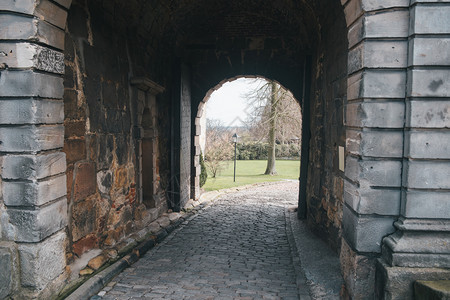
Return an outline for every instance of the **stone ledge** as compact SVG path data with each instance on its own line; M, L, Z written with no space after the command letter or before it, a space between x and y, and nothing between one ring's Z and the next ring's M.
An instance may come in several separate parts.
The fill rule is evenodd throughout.
M57 298L60 299L67 297L67 299L83 299L93 295L97 292L115 276L124 269L136 262L139 258L156 245L161 242L175 229L188 218L193 216L193 213L182 214L178 213L169 213L163 215L152 223L153 225L143 229L123 240L114 247L104 250L99 254L92 258L87 262L87 266L80 270L81 277L70 282L60 292ZM161 228L160 222L167 226Z
M414 295L416 300L437 299L450 299L450 280L426 281L419 280L414 283Z
M376 279L375 277L376 285L376 299L414 299L414 282L420 280L434 281L435 280L450 280L450 270L442 268L422 268L400 267L394 267L390 266L382 259L378 259L376 269Z

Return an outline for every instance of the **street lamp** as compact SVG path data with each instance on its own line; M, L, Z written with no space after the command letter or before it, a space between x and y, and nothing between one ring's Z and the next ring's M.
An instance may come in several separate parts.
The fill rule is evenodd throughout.
M233 138L234 146L234 177L233 182L235 182L236 172L236 156L237 142L239 137L236 133L231 137Z

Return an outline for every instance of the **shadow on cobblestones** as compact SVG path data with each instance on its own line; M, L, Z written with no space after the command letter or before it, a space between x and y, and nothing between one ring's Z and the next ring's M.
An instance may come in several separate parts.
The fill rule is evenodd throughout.
M286 222L285 213L286 207L296 205L298 192L298 182L286 182L277 184L266 185L225 195L203 210L186 224L172 233L166 240L149 252L135 264L120 274L92 299L258 299L309 299L306 282L303 276L298 283L298 271L294 268L291 250L286 232Z

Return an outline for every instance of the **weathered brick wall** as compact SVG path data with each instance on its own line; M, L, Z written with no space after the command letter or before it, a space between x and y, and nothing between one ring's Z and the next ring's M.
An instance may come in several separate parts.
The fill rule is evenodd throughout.
M69 12L66 36L64 91L65 133L63 150L67 158L67 187L69 214L69 251L78 256L92 248L102 248L114 245L123 238L157 217L167 207L166 200L157 199L158 207L152 211L142 202L137 193L139 157L139 150L134 135L133 126L139 126L138 113L143 114L132 107L138 102L136 89L132 87L129 81L133 75L149 75L133 65L139 60L133 55L146 56L145 49L129 51L133 44L133 36L126 35L126 23L118 19L112 22L101 12L107 9L100 1L90 1L86 8L84 1L74 1ZM168 147L163 143L155 141L154 146ZM164 190L158 190L160 197L164 198ZM162 105L162 114L166 107ZM152 128L156 133L159 128Z
M312 58L311 106L311 120L310 129L311 133L307 188L307 221L310 229L327 241L335 250L339 252L342 227L343 185L343 173L339 168L338 146L345 146L345 130L343 117L344 107L346 100L347 78L347 34L346 25L342 8L338 2L334 2L327 7L322 7L320 2L315 4L320 23L320 31L317 38L317 51Z

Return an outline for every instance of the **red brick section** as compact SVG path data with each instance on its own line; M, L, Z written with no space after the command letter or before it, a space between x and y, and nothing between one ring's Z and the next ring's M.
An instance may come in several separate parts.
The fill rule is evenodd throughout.
M86 157L86 143L84 139L66 139L64 143L64 147L63 150L66 154L67 164L70 164L79 161L84 160Z
M80 201L84 199L88 196L94 194L96 191L96 179L95 164L91 162L84 162L86 163L81 163L77 166L75 178L74 189L73 194L74 192L74 202Z
M70 137L74 136L79 137L83 137L85 134L86 128L85 130L86 124L87 123L83 120L67 120L64 122L65 130L65 137Z
M93 234L85 237L74 243L72 249L73 253L79 256L81 255L88 250L99 247L98 246L98 238L94 235Z
M69 165L67 168L66 174L67 190L67 197L69 203L71 201L72 191L73 176L73 172L74 168L73 165Z

